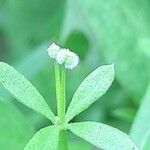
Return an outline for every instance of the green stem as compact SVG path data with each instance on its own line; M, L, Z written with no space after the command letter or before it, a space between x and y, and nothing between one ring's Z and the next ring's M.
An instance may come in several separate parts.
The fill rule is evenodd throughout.
M65 118L66 104L66 94L65 96L66 88L66 73L64 65L62 68L61 77L61 117L60 115L62 125L66 124L65 123Z
M65 124L65 119L66 103L66 71L64 66L62 67L61 78L61 116L60 116L62 131L60 133L60 149L63 150L68 150L68 145L67 132L64 128Z
M68 150L69 149L68 146L67 131L65 130L61 130L59 136L60 141L59 142L59 150Z
M66 90L66 74L65 67L62 67L61 75L61 79L60 77L60 73L59 66L56 62L54 65L55 69L55 75L56 85L56 89L57 105L58 116L60 119L60 123L61 129L59 137L60 141L59 139L59 144L60 150L68 150L68 145L67 132L65 128L64 130L65 124L65 119L66 103L66 92L65 94Z
M60 118L61 112L60 110L62 109L60 109L61 105L61 91L60 78L60 74L59 65L55 62L54 61L55 75L55 84L56 92L57 106L57 113Z

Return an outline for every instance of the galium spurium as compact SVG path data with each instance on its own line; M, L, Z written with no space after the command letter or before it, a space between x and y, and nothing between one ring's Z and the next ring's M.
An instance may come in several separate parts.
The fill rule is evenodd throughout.
M11 66L3 62L0 62L0 82L15 98L17 100L25 105L41 114L51 121L53 125L49 125L46 127L39 130L27 144L23 150L58 150L58 148L62 150L68 150L68 140L67 135L69 130L74 134L101 149L110 150L138 150L133 140L125 133L119 130L108 125L102 123L89 121L75 123L77 122L69 123L73 118L88 108L96 101L105 94L111 85L114 79L114 64L101 66L96 69L85 78L81 83L75 92L69 105L66 112L66 92L65 88L66 76L66 70L75 68L79 63L79 57L68 49L62 48L54 43L49 46L47 50L50 57L54 61L55 74L57 110L57 117L53 112L43 97L31 83L22 75Z

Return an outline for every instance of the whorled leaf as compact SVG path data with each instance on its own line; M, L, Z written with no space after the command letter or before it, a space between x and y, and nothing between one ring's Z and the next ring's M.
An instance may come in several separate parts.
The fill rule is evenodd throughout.
M14 96L17 100L30 108L31 108L36 111L40 113L49 119L54 123L54 121L55 117L53 113L44 99L41 95L31 83L22 75L14 69L14 68L7 64L2 62L0 62L0 83Z
M114 79L114 65L104 65L106 66L102 66L93 71L90 75L88 75L80 85L76 91L68 108L68 110L66 114L66 121L69 122L73 117L77 115L81 112L86 109L93 103L97 100L103 95L105 94L105 93L108 89L112 83Z
M55 126L48 126L50 127L46 127L37 132L29 142L24 149L25 150L57 150L58 145L59 141L59 129Z
M92 144L99 148L106 150L137 150L136 146L130 137L125 133L117 129L107 125L101 123L93 122L83 122L79 123L73 123L68 125L68 129L70 129L72 133L73 133L81 138L82 138Z

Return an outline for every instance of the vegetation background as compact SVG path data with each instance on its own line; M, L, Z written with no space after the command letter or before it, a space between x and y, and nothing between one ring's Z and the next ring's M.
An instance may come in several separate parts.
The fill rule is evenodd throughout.
M150 1L148 0L69 0L0 0L0 61L4 61L12 65L29 79L37 88L47 101L51 108L56 112L56 106L54 80L54 73L53 66L46 52L47 47L50 43L55 42L76 52L81 58L80 66L74 70L67 72L67 103L68 105L74 92L84 77L97 67L104 64L109 64L115 62L116 76L113 84L105 96L95 103L89 109L78 116L72 121L84 121L89 120L101 122L108 124L130 134L137 143L141 143L143 137L146 137L144 143L149 143L150 139L150 88L148 89L150 78ZM0 149L9 150L22 150L25 145L37 130L50 124L45 118L22 105L14 100L8 92L0 85ZM93 146L75 136L70 136L71 140L69 142L70 146L70 150L77 150L75 149L88 150L93 149ZM150 145L146 144L143 150L150 150Z

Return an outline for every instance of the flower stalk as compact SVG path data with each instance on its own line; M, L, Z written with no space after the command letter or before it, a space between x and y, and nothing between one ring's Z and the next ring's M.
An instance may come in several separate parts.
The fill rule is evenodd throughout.
M61 70L61 77L60 74L60 69L58 64L56 63L54 63L55 73L56 90L57 104L57 113L59 114L57 114L60 120L59 124L61 129L59 136L59 146L61 150L68 150L68 146L67 131L65 129L65 120L66 104L66 96L65 92L66 86L65 88L66 76L66 72L65 67L62 67Z
M61 117L60 117L63 127L65 124L65 119L66 105L66 70L64 66L62 67L61 78Z
M70 69L71 70L77 66L79 62L79 58L76 54L72 52L68 49L60 48L59 46L54 43L52 44L51 44L47 50L48 51L48 55L54 60L55 76L55 86L56 90L57 108L57 113L56 124L60 126L59 142L59 146L60 150L68 150L68 146L67 131L65 127L65 123L66 103L66 69ZM58 65L62 65L61 67Z
M61 86L60 81L61 83L60 72L59 65L55 62L54 62L55 76L55 84L56 92L57 106L57 114L60 118L61 112L61 108L60 110L61 104Z

